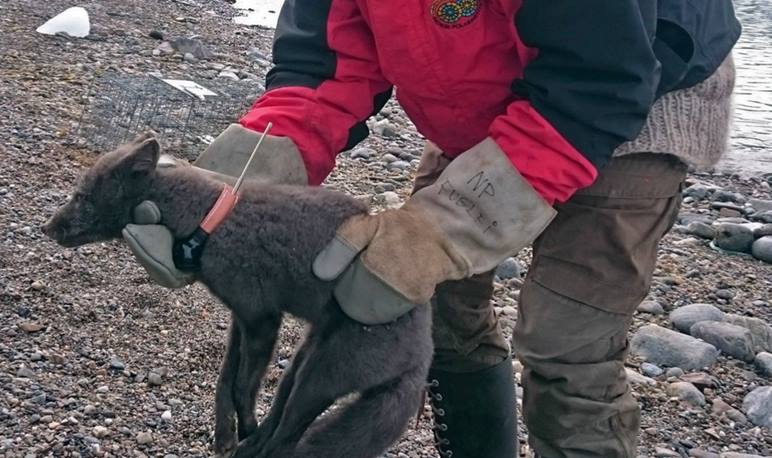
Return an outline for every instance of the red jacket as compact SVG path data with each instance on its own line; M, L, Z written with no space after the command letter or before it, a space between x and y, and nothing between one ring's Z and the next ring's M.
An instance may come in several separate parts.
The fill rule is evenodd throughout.
M267 91L240 121L245 127L261 131L270 120L275 126L272 134L291 137L302 153L311 184L320 184L333 168L337 154L358 144L369 133L364 121L382 108L395 86L398 100L421 133L453 158L488 136L493 138L520 172L542 196L550 202L567 200L576 190L592 183L617 146L637 135L654 100L661 69L652 49L657 0L297 0L287 0L280 16L274 43L274 68L268 73Z

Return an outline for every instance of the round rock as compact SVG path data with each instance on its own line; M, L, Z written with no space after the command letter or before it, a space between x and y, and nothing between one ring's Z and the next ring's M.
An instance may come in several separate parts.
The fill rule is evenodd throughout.
M522 269L519 262L515 258L511 257L505 260L497 267L495 271L495 275L501 279L520 278Z
M681 307L671 312L669 319L675 328L683 332L689 332L692 326L697 323L703 321L723 321L725 314L721 310L714 306L709 304L696 303Z
M753 344L750 331L743 327L724 322L708 321L704 321L694 324L689 331L692 336L700 339L714 346L726 354L738 359L745 361L752 361L754 357Z
M757 354L755 358L754 363L756 367L763 375L767 376L772 377L772 353L762 352Z
M359 158L368 159L374 156L377 153L371 148L362 147L356 149L351 153L350 157L353 159Z
M644 313L647 313L655 315L661 315L665 313L663 306L659 302L655 301L644 301L637 307L637 311Z
M734 314L726 314L724 320L725 322L746 328L750 331L754 349L754 352L767 352L772 353L772 327L763 320L758 318L745 316Z
M749 252L754 239L752 229L744 225L729 223L723 223L717 226L715 241L716 246L725 250L740 252Z
M689 336L652 324L641 327L631 339L631 352L635 355L642 357L648 362L660 366L679 367L686 370L695 370L711 366L715 363L719 353L714 346Z
M743 408L749 420L755 425L769 428L772 427L772 386L765 386L757 388L747 395L743 402Z
M153 438L151 433L147 432L141 432L136 435L136 440L139 445L145 445L149 444L153 442Z
M693 385L687 382L675 382L668 385L667 391L668 395L675 397L695 407L703 406L705 403L705 399L702 393Z
M697 183L687 188L682 192L685 197L691 197L697 200L705 199L709 194L711 192L711 188L705 185Z
M656 377L660 375L664 372L661 368L653 364L647 362L641 363L641 370L644 375L648 377Z
M716 231L714 227L708 224L699 221L695 221L688 224L686 228L686 233L702 238L708 239L712 239L716 236Z
M757 239L766 236L772 236L772 224L764 224L762 225L757 227L753 229L753 236Z
M681 368L677 367L671 367L673 368L669 368L666 372L666 377L679 377L683 375L684 375L684 371Z
M121 371L125 369L125 363L117 357L112 357L109 364L111 369Z
M760 238L753 242L751 252L754 257L758 259L768 263L772 263L772 236L767 235Z

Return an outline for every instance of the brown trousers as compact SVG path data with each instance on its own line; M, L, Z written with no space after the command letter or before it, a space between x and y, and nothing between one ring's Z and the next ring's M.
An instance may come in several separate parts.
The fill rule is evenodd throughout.
M558 216L534 244L534 258L521 292L518 318L513 339L513 350L524 366L522 381L524 390L523 409L532 448L544 458L603 457L634 457L640 420L640 411L627 382L623 364L627 350L627 334L635 308L648 294L657 256L658 243L674 222L680 205L680 189L686 173L686 166L673 156L661 154L638 154L613 159L593 185L580 191L566 203L557 206ZM509 354L510 348L500 329L491 302L493 273L485 273L466 280L444 283L438 287L433 304L434 310L435 368L460 372L473 371L499 363ZM447 162L428 148L416 179L417 189L436 179L437 173Z

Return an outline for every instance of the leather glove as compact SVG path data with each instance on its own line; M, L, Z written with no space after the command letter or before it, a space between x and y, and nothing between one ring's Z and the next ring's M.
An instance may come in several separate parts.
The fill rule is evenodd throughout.
M172 257L173 235L162 223L162 215L154 203L146 201L134 209L133 224L126 225L121 234L138 261L157 284L168 288L181 288L195 281L193 274L177 270ZM201 173L223 182L234 184L259 140L260 134L236 124L232 124L219 135L197 159L192 166ZM300 152L290 138L278 137L267 135L247 173L247 178L259 180L267 183L296 184L307 184L307 175ZM191 165L171 164L161 161L159 167Z
M374 215L356 216L346 221L338 230L335 238L316 258L313 267L315 274L322 280L337 279L335 295L344 312L352 318L365 324L380 324L392 321L415 307L429 302L437 284L444 281L461 279L493 269L502 261L533 242L555 216L555 210L543 200L517 171L495 142L489 138L462 154L446 167L436 182L416 191L402 208Z

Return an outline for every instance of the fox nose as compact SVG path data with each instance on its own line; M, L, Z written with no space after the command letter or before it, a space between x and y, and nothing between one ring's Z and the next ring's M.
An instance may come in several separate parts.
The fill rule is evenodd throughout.
M61 236L67 232L69 225L66 221L55 221L55 218L52 218L40 227L41 231L47 236L57 241Z
M51 232L52 230L50 224L51 223L45 223L40 226L40 231L47 236L51 237Z

